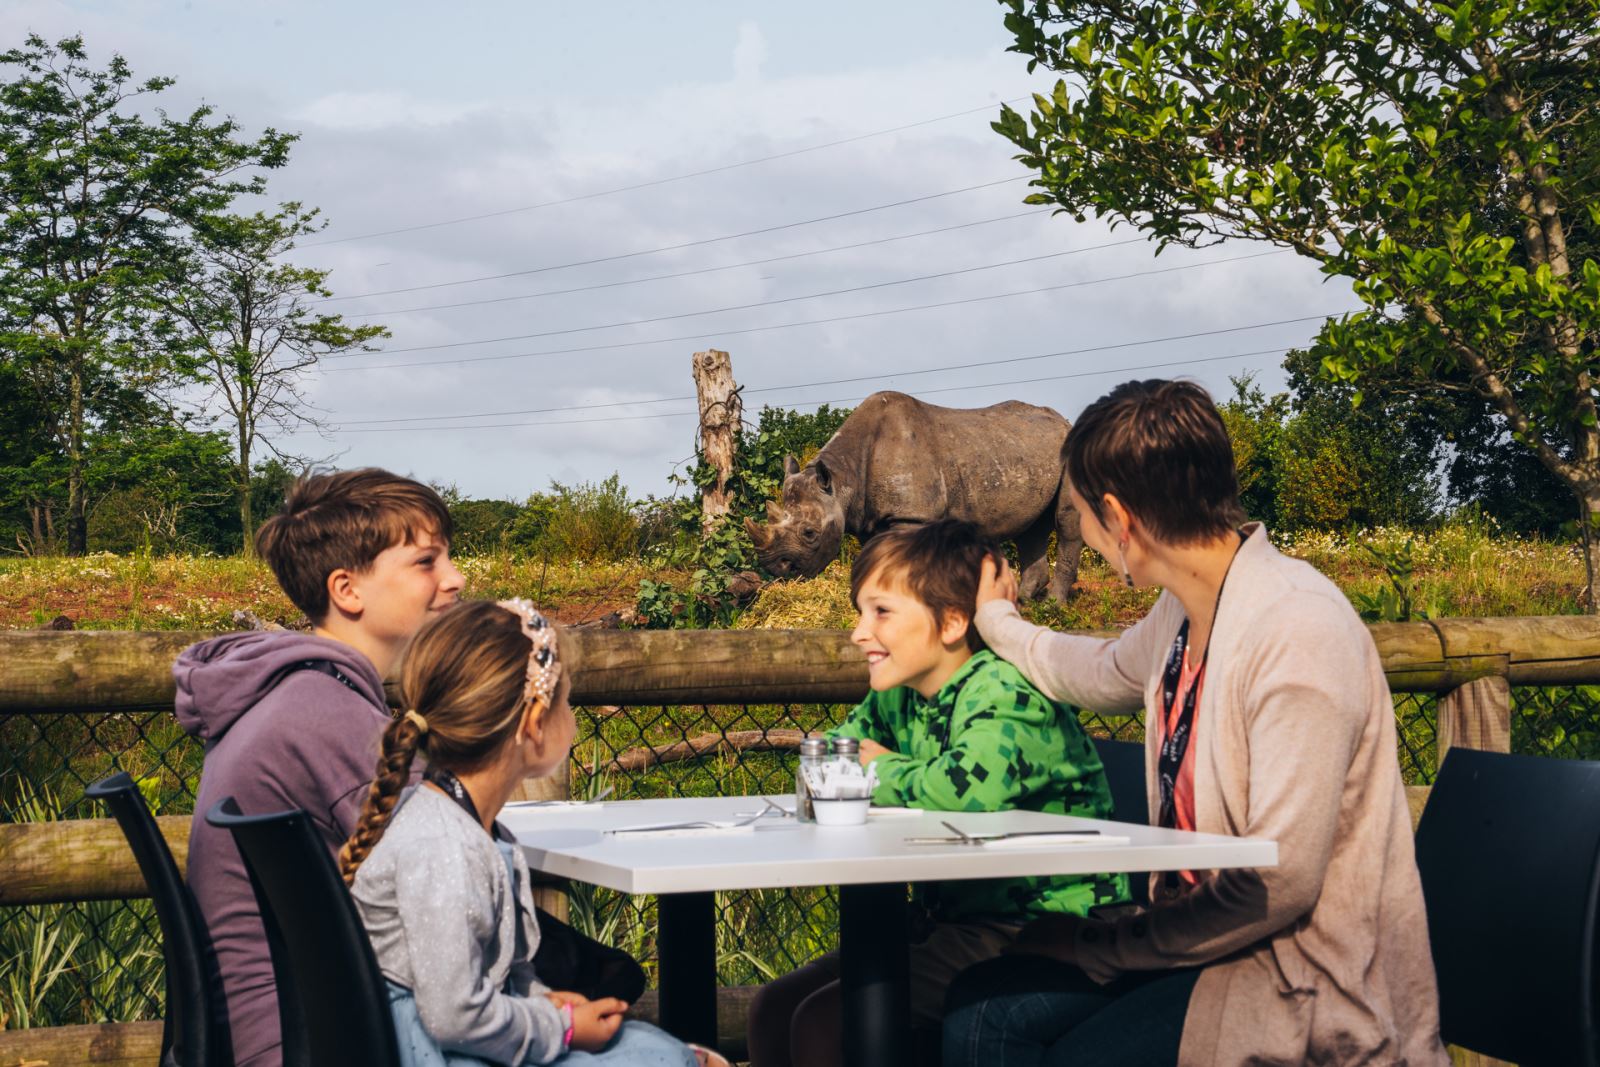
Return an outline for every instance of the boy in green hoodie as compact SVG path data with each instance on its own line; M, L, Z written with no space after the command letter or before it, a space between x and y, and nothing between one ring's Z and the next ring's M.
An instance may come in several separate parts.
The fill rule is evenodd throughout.
M1099 757L1078 723L1077 709L1050 701L1012 666L989 652L971 623L983 560L999 557L999 548L966 522L945 521L894 528L868 541L852 568L852 597L860 616L852 638L867 658L871 691L833 735L859 738L861 761L878 767L873 803L952 811L1029 810L1103 818L1111 816L1111 797ZM1127 877L1115 875L982 879L915 887L921 929L912 935L912 1024L927 1028L940 1020L945 990L961 970L1003 952L1025 922L1049 913L1085 915L1092 906L1127 901ZM765 986L752 1001L748 1030L752 1067L807 1067L840 1061L838 958L830 954Z

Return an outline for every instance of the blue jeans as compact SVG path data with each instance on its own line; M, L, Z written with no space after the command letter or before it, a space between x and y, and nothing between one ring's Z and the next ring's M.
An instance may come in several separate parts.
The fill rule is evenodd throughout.
M599 1052L570 1051L548 1062L559 1067L697 1067L697 1059L686 1045L650 1024L631 1020L624 1022L611 1042ZM412 992L389 982L388 989L390 1006L397 1033L400 1067L496 1067L487 1061L470 1055L443 1051L423 1026ZM533 1060L521 1067L533 1067Z
M1066 1067L1080 1063L1097 1067L1172 1067L1176 1064L1189 1000L1199 969L1130 974L1106 986L1095 983L1076 967L1039 956L1015 955L989 961L966 970L950 989L943 1032L944 1067Z

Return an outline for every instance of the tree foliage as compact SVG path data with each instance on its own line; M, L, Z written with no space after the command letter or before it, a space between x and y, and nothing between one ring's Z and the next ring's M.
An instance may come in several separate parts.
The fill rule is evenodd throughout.
M238 195L264 189L261 171L283 165L292 138L269 129L258 139L241 139L238 125L202 106L183 118L139 113L174 82L169 78L136 79L120 55L101 68L91 64L80 37L52 44L31 34L23 46L0 54L0 188L0 355L32 382L36 394L60 396L61 415L50 424L62 462L66 493L66 542L69 552L84 552L87 543L88 439L121 389L153 392L172 370L161 342L163 322L151 295L173 278L184 226L203 215L219 213Z
M1437 518L1443 503L1437 476L1442 451L1435 437L1403 430L1409 415L1371 402L1355 408L1348 399L1348 388L1315 379L1301 379L1293 392L1268 397L1247 377L1233 379L1235 394L1220 407L1233 442L1243 504L1248 515L1276 530L1343 530L1351 527L1420 526Z
M1600 263L1571 240L1581 226L1600 226L1600 62L1597 57L1600 0L1474 0L1373 4L1352 0L1214 0L1198 6L1169 0L1002 0L1018 53L1064 76L1027 118L1007 108L996 125L1037 173L1032 201L1137 224L1164 246L1240 238L1287 246L1349 283L1367 309L1326 325L1314 346L1323 374L1360 390L1375 378L1401 378L1416 390L1466 393L1489 405L1505 427L1578 501L1586 518L1600 511L1600 437L1593 367L1600 322Z
M197 220L184 250L182 275L157 295L160 305L175 322L175 343L190 376L208 388L233 444L233 482L246 554L253 551L252 471L262 447L277 458L305 464L307 458L284 454L268 434L321 425L300 387L301 379L324 355L372 349L368 342L389 335L380 324L348 325L340 315L316 311L311 301L333 295L326 284L330 271L296 266L284 260L300 237L320 231L316 210L289 202L271 214L207 216Z

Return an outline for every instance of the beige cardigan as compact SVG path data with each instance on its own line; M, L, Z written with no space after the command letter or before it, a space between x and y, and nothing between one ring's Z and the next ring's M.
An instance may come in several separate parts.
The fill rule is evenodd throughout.
M1252 525L1227 578L1215 623L1194 734L1196 821L1200 832L1269 838L1280 845L1276 869L1215 871L1187 893L1158 902L1148 912L1083 927L1076 947L1080 966L1102 983L1123 972L1205 964L1186 1015L1180 1059L1182 1065L1448 1065L1439 1035L1437 993L1408 809L1398 768L1394 710L1376 647L1344 595L1312 566L1277 553L1260 525ZM975 619L986 642L1051 697L1108 713L1158 707L1161 669L1186 613L1175 596L1165 591L1147 616L1116 640L1059 634L1025 621L1008 602L986 603ZM1158 810L1154 741L1145 746L1150 810Z

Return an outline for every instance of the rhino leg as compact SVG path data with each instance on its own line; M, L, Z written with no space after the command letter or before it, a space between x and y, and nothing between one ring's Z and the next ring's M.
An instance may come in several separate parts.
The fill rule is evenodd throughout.
M1054 528L1057 540L1057 560L1050 588L1052 597L1059 602L1066 603L1077 578L1084 544L1081 533L1079 515L1071 503L1064 475L1062 489L1059 495L1054 516Z
M1047 514L1044 520L1037 522L1016 538L1020 571L1018 576L1019 594L1023 600L1036 598L1043 593L1049 576L1048 541L1052 527Z

